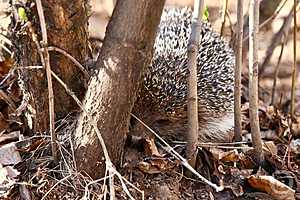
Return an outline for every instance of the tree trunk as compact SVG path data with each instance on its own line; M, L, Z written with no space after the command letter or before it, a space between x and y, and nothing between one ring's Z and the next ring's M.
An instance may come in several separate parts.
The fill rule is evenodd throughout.
M88 48L88 42L87 22L88 18L87 5L85 0L76 0L72 1L64 0L43 0L42 5L44 10L48 36L48 45L58 47L69 53L81 63L87 58ZM35 111L33 127L35 131L40 132L47 131L49 127L49 120L48 97L47 82L45 73L45 69L23 69L20 73L23 81L31 96L30 104ZM81 100L85 94L84 81L84 77L81 71L70 60L60 53L54 52L50 52L51 69L71 88ZM27 27L26 34L13 34L12 36L15 43L17 60L17 64L21 67L32 66L41 66L40 58L38 53L36 44L32 41L32 34ZM77 108L76 104L70 96L66 94L64 90L55 80L53 86L55 101L55 111L57 119L65 116L73 110ZM35 6L31 9L29 5L24 5L29 20L32 24L33 30L38 36L38 40L40 40L40 29L39 20ZM12 3L17 14L17 3L23 4L17 0ZM13 18L17 19L19 15L15 14ZM17 27L14 22L11 27Z
M190 164L194 169L196 165L197 153L198 134L199 129L198 110L198 94L197 89L198 85L197 72L197 56L199 48L199 41L201 41L201 32L202 22L201 22L204 10L204 0L194 0L194 7L192 23L192 28L188 45L187 53L188 59L187 63L189 72L187 80L188 84L188 103L187 107L188 111L188 118L187 149L187 156L186 156Z
M249 34L250 32L249 39L249 112L250 118L251 134L252 142L254 149L254 161L260 165L264 159L263 155L262 146L262 142L259 123L258 108L258 42L257 38L259 30L259 0L251 0L249 10Z
M244 1L242 0L238 0L237 7L237 22L235 43L236 43L234 50L235 49L236 56L235 63L235 74L234 99L235 97L234 104L234 138L236 142L238 142L242 141L242 135L241 106L241 82L242 62L242 57L243 37L243 7Z
M162 10L164 4L164 0L123 0L117 2L107 29L103 46L97 63L98 71L96 75L91 78L86 96L84 102L85 107L94 118L105 142L110 157L116 166L119 163L125 140L130 117L130 113L136 98L135 98L143 70L150 62L152 56L156 30L159 23ZM85 170L91 177L96 178L103 175L105 167L103 153L98 139L88 120L86 115L83 113L79 116L74 140L75 154L78 170Z

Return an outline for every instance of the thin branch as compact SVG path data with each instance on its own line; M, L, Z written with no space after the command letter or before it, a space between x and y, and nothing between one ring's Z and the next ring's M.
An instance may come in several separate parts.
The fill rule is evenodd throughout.
M69 178L70 177L72 176L70 175L69 175L65 177L54 184L45 194L41 199L42 200L44 200L57 185L58 185Z
M228 7L228 0L223 0L222 17L221 15L222 21L220 33L220 36L223 36L224 35L224 31L226 22L226 15Z
M106 146L99 130L97 126L97 124L93 119L93 118L87 111L84 107L80 100L76 97L76 96L67 86L52 70L51 72L52 76L61 84L69 95L74 99L77 104L87 116L88 118L88 120L93 128L94 128L101 145L104 155L105 158L107 163L111 162L108 153Z
M7 45L12 46L12 44L10 40L2 33L0 31L0 49L2 48L4 50L9 54L10 54L11 57L13 53L12 53L10 49L5 46L5 44L9 44Z
M273 16L271 16L262 23L259 26L259 30L266 26L268 24L277 17L280 12L284 6L286 4L287 0L282 0L282 1L275 11L272 15ZM243 42L246 42L249 38L249 33L248 35L244 37Z
M250 0L249 23L249 30L250 34L249 43L249 102L250 106L249 110L252 141L254 149L254 159L259 165L262 163L263 159L262 142L259 124L258 107L258 41L257 34L258 36L259 13L259 0Z
M296 10L297 0L294 0L293 12L294 18L293 38L293 62L292 75L292 79L291 96L291 111L290 109L291 120L293 121L295 109L295 97L296 85L297 67L297 47L297 19Z
M234 101L234 125L235 123L234 131L235 141L237 142L242 140L242 136L241 135L242 131L241 112L241 76L242 60L243 32L243 0L238 0L237 11L237 25L236 44L235 48L236 52L236 60L235 76Z
M44 66L46 70L46 74L48 85L48 89L49 109L49 126L51 138L51 142L52 154L55 162L56 161L57 161L57 151L56 138L55 127L54 100L53 87L52 85L51 70L49 53L47 49L43 48L42 52L43 54L44 62ZM42 5L41 0L36 0L36 4L39 17L40 24L42 35L42 47L47 47L48 43L47 38L47 32L45 20L44 13Z
M286 35L287 35L290 28L293 17L293 8L289 13L289 14L285 19L283 24L280 29L273 37L270 43L270 45L267 49L265 53L265 57L259 69L259 73L261 76L264 72L266 67L269 63L272 56L275 48L280 44L281 44L282 38ZM298 1L297 9L299 9L300 5Z
M109 178L109 183L108 181L109 186L110 196L110 200L114 200L115 199L115 195L114 180L114 173L112 172L108 174L112 177ZM126 191L126 194L131 198L129 199L133 199L130 197L132 197L130 193L128 195L127 193L128 190L123 190ZM127 188L127 187L122 185L123 187L124 188L128 189Z
M11 57L12 55L12 54L11 50L4 45L5 44L0 43L0 50L2 48L4 50L9 54L10 54Z
M280 12L285 5L287 1L288 0L282 0L280 4L272 15L273 16L271 16L262 23L259 25L259 29L261 29L268 24L277 17Z
M146 128L161 142L164 146L161 145L164 150L173 155L176 159L180 161L182 165L188 169L192 173L198 177L199 179L213 188L218 192L223 190L225 188L222 186L218 186L215 184L211 182L204 177L199 174L187 161L185 158L184 158L176 151L162 138L153 130L141 120L138 117L131 113L132 118L133 117Z
M113 176L116 175L121 181L121 179L125 180L124 179L118 171L117 172L110 158L104 141L95 121L91 115L86 110L81 102L76 96L58 76L52 71L51 72L52 76L62 85L65 90L74 100L77 104L82 110L85 115L87 116L89 124L92 126L100 142L105 159L106 163L106 168L105 173L106 175L108 171L108 176L105 175L105 177L109 178L109 183L111 188L109 189L113 190ZM124 186L126 185L122 185L124 190L129 197L131 196L128 189ZM143 197L143 193L141 191L142 195ZM105 181L106 179L107 178L103 179Z
M90 191L89 186L90 186L99 182L106 180L108 178L109 178L115 174L113 174L111 175L102 177L102 178L89 182L85 187L85 190L84 195L82 199L90 199ZM104 189L102 192L104 195L106 192L106 190ZM105 185L106 184L103 185L105 189L106 187L105 186Z
M54 51L58 52L62 54L71 60L82 72L87 80L89 80L90 76L87 70L71 55L62 49L57 47L51 46L50 45L47 49L50 51Z
M229 10L226 11L226 16L228 19L228 20L230 27L231 37L234 33L233 24L231 18L230 14L231 15L229 12Z
M188 106L187 104L188 110L188 132L187 139L188 137L187 152L187 157L191 166L195 168L196 162L197 151L198 133L199 132L198 125L198 110L197 75L197 58L200 40L201 27L202 25L201 20L203 15L204 9L204 0L194 0L194 8L192 22L192 29L189 43L187 52L188 60L188 71L189 69L188 78Z
M282 57L285 44L285 42L282 42L281 47L280 53L277 63L274 74L273 79L272 91L271 100L271 105L274 105L275 99L276 88L278 76L280 65Z

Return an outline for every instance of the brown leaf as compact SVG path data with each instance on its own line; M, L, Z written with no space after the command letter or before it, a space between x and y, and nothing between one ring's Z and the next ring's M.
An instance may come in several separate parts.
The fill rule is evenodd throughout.
M156 146L153 138L147 138L146 140L145 138L144 144L144 148L147 155L154 156L162 157L158 150Z
M142 161L137 164L138 168L145 173L151 174L160 173L167 170L174 168L176 165L175 163L167 159L161 158L151 158L146 161Z
M274 199L279 200L294 200L295 198L295 191L286 185L279 181L274 178L275 177L269 176L255 176L253 175L249 177L248 176L247 180L251 187L252 187L263 192L265 192L272 196Z
M0 135L0 145L6 144L13 141L17 141L19 139L20 131L15 131L10 133L9 133Z
M230 151L224 152L219 156L221 161L226 162L238 162L240 160L238 151L235 149Z
M253 159L252 160L253 155L252 157L253 153L253 150L251 150L247 151L245 154L241 154L240 157L241 168L246 169L252 169L256 167L256 165Z
M49 142L44 139L37 139L39 140L35 140L31 145L26 148L21 150L20 148L19 151L24 152L30 152L35 150L39 147L40 147L45 145Z
M273 155L277 155L277 148L273 141L266 141L268 142L264 142L263 145L263 149L265 153Z

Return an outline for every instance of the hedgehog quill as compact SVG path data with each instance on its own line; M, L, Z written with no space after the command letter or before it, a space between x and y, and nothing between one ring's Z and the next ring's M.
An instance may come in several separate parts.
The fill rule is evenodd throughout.
M187 50L191 29L192 10L189 8L166 8L163 12L157 34L156 40L154 46L154 54L151 64L146 70L140 92L134 107L133 112L141 119L161 135L174 137L177 135L185 136L187 129ZM233 109L234 101L234 71L235 59L233 50L229 48L228 44L221 38L219 34L213 31L209 23L203 21L201 33L201 45L198 53L197 60L199 127L199 141L204 142L224 142L230 141L233 135L234 117ZM132 132L140 131L145 131L140 125L133 125Z

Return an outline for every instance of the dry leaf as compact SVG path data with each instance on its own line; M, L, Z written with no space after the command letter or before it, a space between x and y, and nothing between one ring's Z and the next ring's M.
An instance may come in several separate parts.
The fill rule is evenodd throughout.
M239 159L239 154L237 150L235 149L230 151L224 152L223 153L219 155L220 160L224 162L238 162L240 158Z
M269 176L254 176L254 175L247 178L248 182L250 185L252 187L263 192L265 192L272 196L274 199L279 200L294 200L295 198L295 191L286 185L279 181L274 178L275 177Z
M167 159L161 158L151 158L146 161L142 161L137 164L138 168L145 173L151 174L160 173L167 170L174 168L176 165L175 163Z
M162 157L158 150L156 146L153 138L149 138L145 139L144 143L144 147L146 154L150 155L151 156L155 156Z
M3 167L2 163L1 165L0 163L0 197L4 197L8 194L10 190L13 186L15 184L16 180L15 178L21 173L17 171L17 170L10 166Z
M277 155L277 148L273 141L266 141L268 142L264 142L263 145L263 149L265 152L266 153L273 155Z

